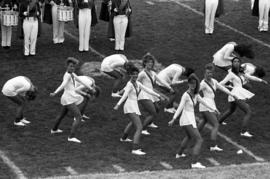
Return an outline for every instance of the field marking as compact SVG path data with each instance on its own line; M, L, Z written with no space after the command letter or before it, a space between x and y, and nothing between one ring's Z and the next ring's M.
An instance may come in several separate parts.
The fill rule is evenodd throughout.
M216 19L215 18L215 22L220 25L229 29L245 37L251 39L249 40L253 40L253 41L258 43L259 44L264 46L270 48L270 44L268 44L254 37L243 32L232 27L231 26L224 23ZM203 16L205 15L201 12L191 7L190 6L183 3L178 0L155 0L153 1L166 2L173 2L181 6L182 7L191 11L198 15Z
M262 162L266 161L265 159L256 155L245 147L241 145L236 142L235 142L230 138L224 134L223 134L220 132L218 132L218 136L219 136L225 140L229 143L233 145L239 149L243 150L243 152L244 152L248 155L253 158L258 162ZM207 124L206 127L207 129L211 130L212 127L211 126Z
M113 165L112 165L114 169L118 171L120 173L127 171L122 167L119 165L115 164Z
M206 158L209 162L215 166L220 166L220 163L213 158Z
M74 170L71 166L67 166L69 167L64 167L66 171L72 175L78 175L78 172Z
M27 178L20 169L20 168L16 166L16 164L9 159L4 152L0 150L0 156L5 164L13 171L16 176L16 178L21 179L27 179Z
M150 1L146 1L147 4L151 5L155 5L156 4Z
M221 166L208 167L202 170L200 169L180 169L168 170L164 170L148 171L134 172L112 173L96 173L82 174L74 176L62 176L52 177L42 178L45 179L67 179L65 178L72 179L78 179L83 178L81 179L90 178L111 178L122 177L127 176L127 178L133 176L139 177L139 175L150 174L155 174L150 176L157 176L157 174L162 173L173 172L177 172L179 175L178 179L179 178L181 178L180 174L189 174L200 173L200 175L203 171L206 172L214 172L218 171L231 170L236 167L247 168L251 167L251 168L255 167L259 167L266 166L270 167L270 163L268 162L258 162L256 163L246 163L238 165L234 164L231 165Z
M173 166L166 162L161 161L160 164L161 165L166 169L171 170L173 169Z

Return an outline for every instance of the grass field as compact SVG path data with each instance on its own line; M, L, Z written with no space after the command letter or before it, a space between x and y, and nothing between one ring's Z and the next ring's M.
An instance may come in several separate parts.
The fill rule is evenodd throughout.
M119 173L112 165L122 166L126 172L141 171L156 171L165 169L159 162L167 162L175 169L189 169L190 158L176 160L174 156L184 133L178 126L168 127L167 123L173 116L162 113L158 116L155 123L159 125L158 129L150 129L151 136L142 138L143 149L148 155L141 157L130 155L131 145L118 142L124 128L128 121L121 111L117 112L111 110L117 101L110 96L112 81L104 76L95 77L96 83L102 87L102 95L87 108L86 112L92 118L81 126L78 138L82 140L82 144L67 143L67 138L73 118L69 116L63 121L61 128L65 132L60 135L51 135L50 130L54 123L54 119L61 107L59 103L60 97L50 98L49 94L60 84L65 71L64 62L66 57L71 56L78 58L83 62L102 61L101 57L93 52L85 53L78 53L78 42L66 34L66 40L63 46L52 45L52 28L44 23L42 36L38 39L37 56L24 59L22 51L23 41L13 39L13 48L7 51L0 48L1 59L0 78L1 87L9 79L18 75L28 76L39 88L39 97L26 108L25 116L33 123L25 128L18 128L13 125L14 107L6 98L0 95L0 127L0 148L23 172L25 176L31 178L61 176L70 174L64 167L72 167L78 174L93 173ZM155 55L164 66L174 63L195 67L197 75L202 79L204 64L211 62L211 55L228 41L235 41L239 43L252 43L256 52L254 63L264 66L269 74L269 48L253 41L225 27L216 24L215 35L206 37L203 33L203 17L181 6L181 2L201 12L203 1L183 1L179 0L180 4L172 1L163 1L153 0L148 3L144 0L131 0L133 11L132 17L134 35L127 40L125 53L129 59L139 59L148 51ZM221 132L233 140L267 161L270 159L270 140L269 105L270 93L269 86L254 83L252 91L257 95L249 102L253 109L253 115L250 125L250 131L256 136L251 139L242 139L239 135L242 113L238 112L229 118L227 127L221 126ZM270 33L258 33L257 28L257 18L250 16L249 1L229 1L225 2L226 14L221 17L220 21L265 43L270 43ZM202 150L200 161L208 167L215 166L207 159L212 158L219 162L221 166L226 165L248 163L255 163L255 159L245 153L241 155L236 154L237 148L220 137L220 145L226 150L221 153L210 153L207 148L209 140L209 132L205 129L203 136L205 140ZM107 24L100 21L98 25L92 29L90 44L94 49L105 55L113 54L114 44L106 39ZM0 159L0 178L15 178L13 172ZM218 93L217 104L221 112L227 108L227 96ZM78 33L72 24L67 24L66 31L77 37ZM269 165L265 167L253 167L255 176L261 176L257 170L262 169L261 174L266 173ZM204 174L199 172L203 178L212 177L210 169ZM237 171L245 170L240 167L235 167ZM182 86L180 90L185 91L187 86ZM224 177L233 178L225 172ZM97 2L99 13L100 1ZM265 80L270 81L269 75ZM221 78L219 73L216 78ZM241 177L245 178L244 173ZM170 176L170 174L161 176Z

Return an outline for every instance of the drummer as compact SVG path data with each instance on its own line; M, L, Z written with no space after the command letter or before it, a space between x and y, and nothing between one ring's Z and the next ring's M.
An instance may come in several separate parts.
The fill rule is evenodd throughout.
M2 21L1 26L2 36L2 40L1 45L4 49L9 49L11 45L12 30L12 26L4 26ZM16 7L18 7L16 1L17 0L3 0L1 1L0 2L0 9L4 11L4 12L7 11L11 10L15 10L19 9Z
M64 28L65 22L63 21L59 21L57 15L57 13L59 5L62 6L68 6L72 5L72 1L70 0L51 0L50 3L52 5L52 9L51 11L52 15L53 29L53 43L56 44L61 44L63 43L65 39L64 38Z

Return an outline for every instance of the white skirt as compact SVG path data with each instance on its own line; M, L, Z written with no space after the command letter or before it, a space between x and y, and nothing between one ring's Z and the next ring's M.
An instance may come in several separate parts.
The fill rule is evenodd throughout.
M74 102L77 106L78 105L82 103L84 98L82 98L84 97L78 94L74 91L65 91L62 96L61 99L61 104L65 106L66 105L73 104Z
M231 92L233 94L237 96L238 98L238 99L242 100L246 100L251 98L255 95L253 93L241 87L234 87ZM235 101L235 99L231 96L229 96L228 99L229 102Z
M190 112L192 111L189 111L183 110L179 121L180 126L184 126L191 125L194 127L192 128L197 128L197 124L196 123L194 111Z
M217 109L216 106L214 99L210 98L203 97L205 98L202 98L204 102L205 102L212 108L216 110ZM206 111L213 112L215 111L209 109L202 104L200 102L199 107L199 111L202 112Z
M124 113L124 114L133 113L138 114L136 115L141 115L138 104L137 100L127 99L123 107Z

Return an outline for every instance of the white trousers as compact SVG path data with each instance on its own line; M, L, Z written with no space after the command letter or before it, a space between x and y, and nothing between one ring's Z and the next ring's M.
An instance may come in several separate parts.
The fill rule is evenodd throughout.
M87 8L83 9L80 9L79 12L79 51L89 51L89 43L91 27L92 16L91 15L91 9Z
M118 15L116 16L115 16L113 20L115 33L115 50L124 50L125 38L126 31L128 23L128 19L126 15Z
M25 18L23 23L24 37L24 55L28 56L30 52L31 55L35 55L36 51L36 46L38 31L38 20L32 17L28 17L30 18Z
M57 17L57 5L53 5L52 8L52 12L53 28L53 41L55 44L58 43L63 43L64 41L64 28L65 22L59 21Z
M218 5L218 0L205 0L205 33L213 33L214 29L214 24L215 16Z
M270 0L259 0L259 26L258 28L262 30L268 30L268 20L269 12L270 4Z
M1 29L2 33L1 32L2 36L2 40L1 45L3 47L9 46L10 48L11 44L12 28L11 26L5 26L1 25Z

